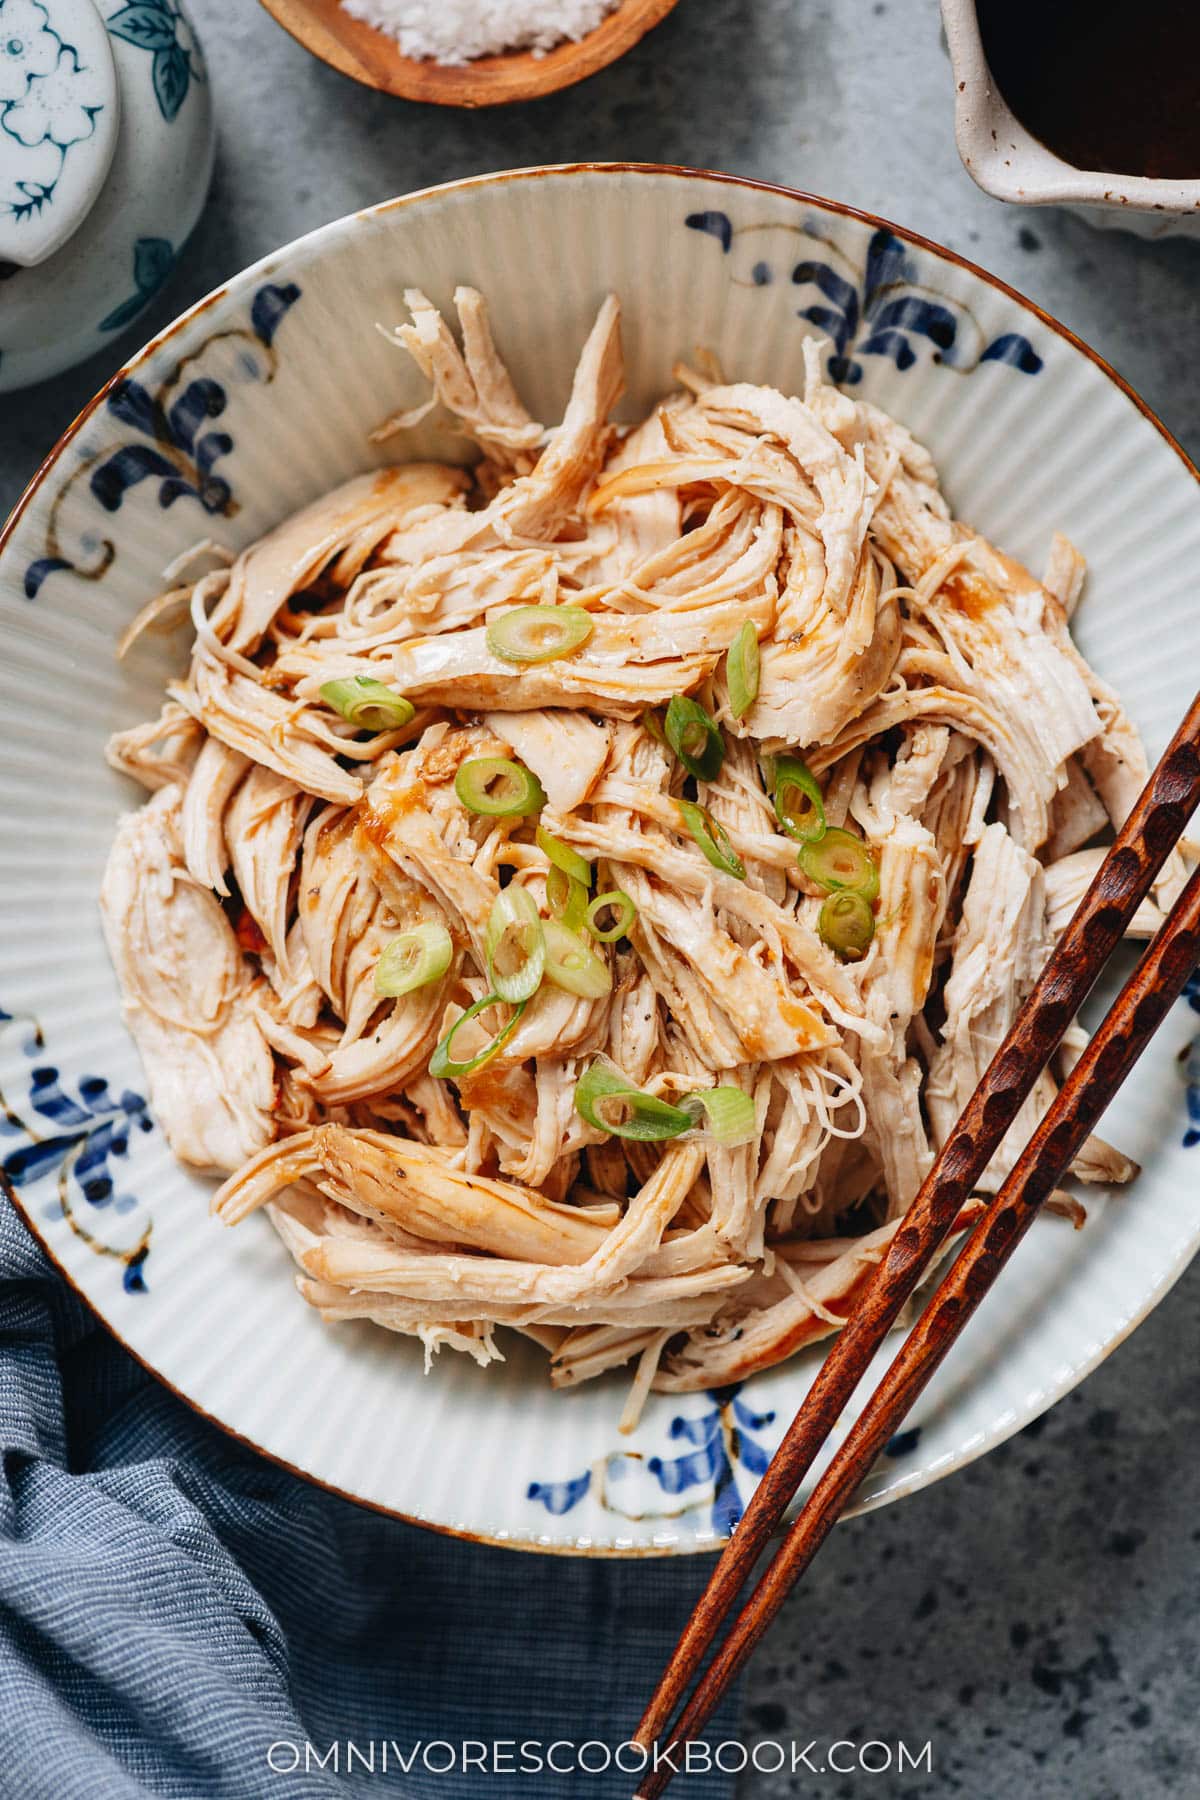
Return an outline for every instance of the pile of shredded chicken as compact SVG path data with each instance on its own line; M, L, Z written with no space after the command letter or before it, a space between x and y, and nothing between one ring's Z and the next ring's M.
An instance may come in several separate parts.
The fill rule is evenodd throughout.
M491 1362L501 1324L544 1347L558 1387L637 1361L628 1425L651 1387L680 1392L736 1382L840 1328L1103 854L1095 841L1125 816L1147 773L1143 748L1118 699L1087 666L1068 633L1084 564L1059 538L1042 582L951 516L929 454L892 418L825 383L812 341L803 398L679 367L679 389L633 430L609 422L624 385L618 302L608 298L583 349L562 423L551 431L528 415L497 353L480 295L458 291L460 341L419 291L396 335L481 457L471 469L410 462L352 480L237 556L151 603L127 637L188 607L195 643L158 719L115 737L109 757L153 794L120 824L103 885L103 917L156 1116L181 1162L226 1174L214 1210L229 1225L264 1205L300 1269L298 1291L326 1320L362 1319ZM488 992L484 938L496 895L515 880L544 908L548 863L529 819L476 816L456 796L459 766L482 755L515 758L537 775L547 798L540 822L637 906L626 940L594 947L611 968L611 993L591 1001L543 984L496 1056L456 1082L430 1074L431 1052L465 1008ZM820 897L774 815L766 770L781 751L803 757L822 785L826 820L861 833L879 867L875 937L862 961L841 961L815 929ZM732 1084L754 1098L754 1140L730 1147L697 1132L665 1144L631 1142L589 1126L573 1104L579 1075L601 1054L653 1096ZM594 631L574 654L523 669L495 659L485 629L508 609L532 603L585 608ZM718 777L697 787L645 718L677 695L693 695L722 727L726 754ZM378 998L373 972L388 941L421 920L443 923L454 945L444 976L393 1001ZM361 674L380 680L418 709L406 728L363 734L321 698L323 684ZM711 866L673 804L690 795L711 810L746 868L745 880ZM758 698L740 720L729 703L726 653L746 620L761 642ZM992 1193L1056 1090L1046 1073L980 1185ZM1074 1166L1082 1181L1125 1182L1133 1164L1095 1139ZM1176 858L1134 926L1148 934L1181 875ZM496 1030L495 1013L462 1027L455 1054L478 1050Z

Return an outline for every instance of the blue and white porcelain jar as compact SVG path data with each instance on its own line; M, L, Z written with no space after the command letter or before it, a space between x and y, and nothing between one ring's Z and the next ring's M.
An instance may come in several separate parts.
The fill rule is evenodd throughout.
M203 54L180 0L0 0L0 391L23 387L66 368L109 343L135 319L162 286L202 209L211 176L214 140L211 101Z

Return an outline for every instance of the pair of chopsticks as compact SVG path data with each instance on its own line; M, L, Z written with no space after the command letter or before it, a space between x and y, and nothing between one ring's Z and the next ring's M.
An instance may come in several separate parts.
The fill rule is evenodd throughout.
M675 1770L664 1749L694 1739L897 1428L1006 1264L1040 1208L1126 1078L1200 960L1200 868L1193 875L995 1197L986 1206L968 1239L785 1537L761 1580L703 1675L702 1661L810 1467L843 1413L867 1367L955 1223L956 1218L1200 802L1200 700L1198 694L975 1092L955 1125L870 1282L859 1307L840 1331L709 1580L633 1739L659 1759L650 1758L636 1800L658 1800ZM672 1729L671 1721L696 1675L700 1678Z

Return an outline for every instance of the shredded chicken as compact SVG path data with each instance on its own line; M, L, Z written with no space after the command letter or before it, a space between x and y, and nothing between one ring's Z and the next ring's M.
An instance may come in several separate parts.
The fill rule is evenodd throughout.
M429 402L372 433L387 442L439 404L481 457L472 470L409 462L353 479L229 561L148 601L124 643L182 613L193 626L191 657L157 719L117 734L109 757L153 796L119 827L101 894L105 928L157 1117L179 1159L226 1175L213 1205L227 1225L263 1207L298 1264L297 1290L329 1322L360 1318L487 1364L502 1358L495 1331L515 1328L545 1348L557 1387L633 1365L626 1429L649 1393L727 1384L794 1354L844 1323L1090 878L1147 767L1137 732L1069 637L1086 565L1066 539L1054 540L1043 584L953 516L928 453L894 420L826 385L813 347L802 396L680 370L681 388L632 429L609 422L624 385L618 302L608 298L584 346L561 425L549 431L526 410L506 370L478 292L457 290L458 333L418 289L394 338L432 384ZM866 892L867 943L830 936L826 892L777 812L771 773L780 754L803 759L821 786L826 825L852 834L878 891ZM556 971L512 1008L495 997L494 927L506 889L567 924L592 975L581 990ZM640 1141L577 1103L578 1085L599 1058L674 1121L674 1140ZM563 877L572 854L631 908L614 943L564 915ZM530 606L585 622L569 652L514 662L500 626ZM662 706L682 695L704 708L724 747L715 767L695 768L664 739ZM501 759L535 797L522 812L467 804L462 783L481 759ZM381 957L414 930L444 948L408 992L376 986ZM992 1193L1056 1091L1046 1073L980 1185ZM1083 1181L1128 1181L1135 1165L1095 1138L1075 1165ZM760 644L755 691L739 696L726 652L748 625ZM1154 931L1180 869L1173 865L1133 923L1136 936ZM715 1090L739 1108L733 1134L683 1100ZM344 704L363 681L394 704L366 720ZM713 822L706 844L687 821L691 801Z

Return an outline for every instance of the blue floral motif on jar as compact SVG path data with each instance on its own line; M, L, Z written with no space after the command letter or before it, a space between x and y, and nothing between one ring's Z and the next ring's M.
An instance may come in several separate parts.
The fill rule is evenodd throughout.
M560 1481L529 1483L526 1498L540 1502L553 1516L563 1516L592 1493L606 1510L634 1520L652 1517L668 1518L707 1508L713 1532L728 1537L744 1513L745 1498L737 1479L741 1471L757 1480L766 1471L771 1454L757 1437L775 1422L775 1412L754 1412L740 1396L742 1384L708 1391L709 1408L698 1416L675 1415L668 1429L669 1439L688 1446L676 1457L615 1451L575 1477ZM682 1497L682 1506L670 1506L669 1501Z
M22 1081L23 1097L0 1092L0 1184L13 1191L38 1190L42 1184L54 1183L45 1216L66 1221L75 1235L97 1254L119 1261L126 1292L146 1292L144 1269L149 1252L152 1227L133 1195L118 1191L115 1163L128 1158L132 1136L155 1129L144 1097L130 1088L115 1092L103 1076L84 1074L70 1088L56 1066L40 1061L47 1045L35 1019L0 1008L0 1032L24 1031L21 1049L30 1064ZM135 1215L127 1229L101 1231L94 1214ZM11 1149L4 1144L9 1137L19 1140Z
M0 132L20 148L0 158L5 174L0 183L0 214L20 223L40 215L52 202L68 157L75 148L95 135L97 118L104 110L104 86L73 46L52 28L49 10L38 0L0 0Z
M175 262L175 252L170 240L159 237L138 237L133 248L133 284L135 291L129 298L111 310L99 323L100 331L121 331L134 321L167 281Z
M206 81L206 69L202 53L188 21L174 0L132 0L107 17L107 28L110 34L148 52L151 58L151 78L157 103L164 118L169 122L175 119L186 99L192 81Z
M882 227L872 234L862 267L855 268L840 248L822 235L815 221L801 231L793 227L735 226L727 212L712 210L687 214L686 227L714 238L726 256L737 257L743 239L746 254L736 264L746 272L736 277L742 285L763 289L784 281L801 293L796 315L819 329L831 342L826 364L831 381L850 387L862 381L864 357L886 357L901 373L917 365L923 351L934 362L961 375L989 362L1002 364L1030 377L1040 372L1044 361L1026 337L1013 331L988 338L965 305L923 287L916 258L897 235Z

